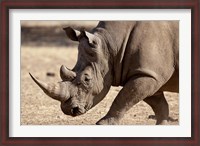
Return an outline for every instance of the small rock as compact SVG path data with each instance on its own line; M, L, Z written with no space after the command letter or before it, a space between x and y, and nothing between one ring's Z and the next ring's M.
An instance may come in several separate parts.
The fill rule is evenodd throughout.
M46 75L49 76L53 76L51 77L55 76L55 73L51 72L47 72Z

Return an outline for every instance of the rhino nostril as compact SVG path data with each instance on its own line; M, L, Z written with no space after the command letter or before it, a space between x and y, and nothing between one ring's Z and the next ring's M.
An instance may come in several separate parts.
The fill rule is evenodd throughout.
M79 108L77 107L75 107L71 109L71 113L74 115L75 115L79 112Z

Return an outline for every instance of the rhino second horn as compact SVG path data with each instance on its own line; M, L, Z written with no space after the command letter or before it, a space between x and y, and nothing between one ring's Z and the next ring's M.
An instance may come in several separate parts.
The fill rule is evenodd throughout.
M31 77L38 86L49 96L56 100L62 101L65 97L63 93L62 95L62 92L61 92L59 84L55 85L57 84L48 84L35 78L32 74L31 76L31 73L29 73Z
M63 65L62 65L60 69L60 75L62 80L65 81L71 81L76 77L76 73L73 71L69 69Z

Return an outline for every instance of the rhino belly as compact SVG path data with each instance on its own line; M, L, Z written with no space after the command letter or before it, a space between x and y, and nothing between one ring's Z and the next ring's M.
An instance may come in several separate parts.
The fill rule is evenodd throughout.
M159 90L160 91L164 91L175 92L179 93L179 72L177 71L175 71L171 78L166 82L167 83L163 85Z

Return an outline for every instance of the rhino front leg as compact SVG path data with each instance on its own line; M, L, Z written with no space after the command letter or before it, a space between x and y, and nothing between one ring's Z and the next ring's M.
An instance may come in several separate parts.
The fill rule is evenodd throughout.
M155 95L148 97L144 99L145 102L150 105L154 112L157 120L156 125L165 125L167 124L167 120L169 116L169 107L167 102L164 96L163 92L158 92L160 93L156 93Z
M97 125L112 125L119 124L120 120L129 109L137 103L145 98L149 96L152 96L161 86L161 82L153 77L146 76L138 77L133 78L127 82L123 88L119 93L115 99L109 111L106 115L106 116L101 119L97 122Z

